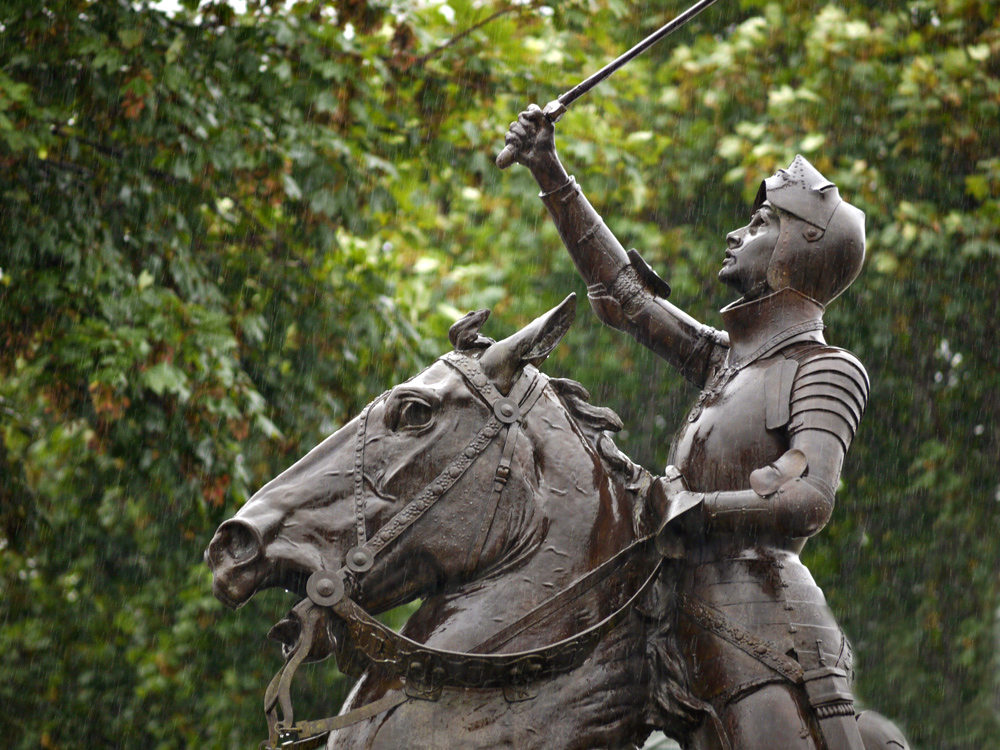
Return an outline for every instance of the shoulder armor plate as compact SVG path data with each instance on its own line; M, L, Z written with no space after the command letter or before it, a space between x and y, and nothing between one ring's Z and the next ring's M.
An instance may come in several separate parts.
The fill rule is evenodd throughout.
M791 389L789 432L814 429L830 433L838 438L846 451L854 437L868 398L870 386L867 373L854 355L844 350L827 346L795 347L785 355L799 363Z
M767 429L772 430L779 429L788 423L791 415L790 408L792 390L799 364L793 359L778 358L767 370L765 383L766 391L766 410L765 425Z

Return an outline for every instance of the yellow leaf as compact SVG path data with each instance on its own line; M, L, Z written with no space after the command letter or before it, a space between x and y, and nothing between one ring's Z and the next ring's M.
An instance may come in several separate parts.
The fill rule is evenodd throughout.
M123 47L127 49L133 49L141 44L144 38L144 31L140 29L125 29L119 31L118 35Z

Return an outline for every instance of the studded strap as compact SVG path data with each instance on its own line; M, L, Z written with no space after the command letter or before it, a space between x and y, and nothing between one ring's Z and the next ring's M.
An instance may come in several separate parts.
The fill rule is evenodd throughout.
M531 365L527 366L508 397L504 397L480 368L477 361L466 355L455 352L450 352L439 359L458 371L494 412L477 434L428 485L369 540L365 540L363 468L363 446L369 408L383 398L385 394L367 407L359 422L355 460L355 513L359 545L353 551L368 551L373 559L430 509L461 477L506 426L517 422L527 409L522 410L516 399L523 399L539 381L547 382L547 378Z

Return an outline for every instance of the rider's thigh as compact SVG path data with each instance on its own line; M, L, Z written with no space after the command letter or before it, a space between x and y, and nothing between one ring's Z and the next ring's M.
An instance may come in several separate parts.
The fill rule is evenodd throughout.
M793 685L776 683L767 685L731 704L722 712L722 719L731 739L732 750L820 750L822 744L814 734L810 711L804 695Z

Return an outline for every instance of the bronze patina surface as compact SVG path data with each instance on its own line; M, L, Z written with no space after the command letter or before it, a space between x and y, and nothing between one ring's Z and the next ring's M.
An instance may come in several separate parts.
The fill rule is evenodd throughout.
M218 598L231 606L244 605L259 589L281 585L306 598L274 629L273 636L286 643L288 662L266 691L271 747L292 739L295 747L368 748L631 748L641 744L655 722L679 737L698 721L694 703L685 700L679 657L658 658L655 672L648 668L647 631L655 632L660 651L671 635L634 606L660 578L653 509L660 484L617 450L607 433L622 427L613 411L589 405L587 392L576 382L545 377L537 367L559 342L573 320L573 298L498 344L478 333L487 311L470 314L451 329L455 350L372 402L361 414L254 495L238 514L220 527L206 552ZM339 719L296 721L289 691L298 664L335 652L342 671L360 676ZM418 597L423 604L397 636L369 616ZM670 695L647 710L652 695Z
M821 531L832 515L841 469L866 403L870 385L863 365L849 352L827 345L823 336L825 306L852 284L861 269L865 249L864 214L843 200L836 187L801 156L761 184L749 224L728 234L719 279L742 296L722 311L724 330L709 328L666 300L671 290L633 250L626 252L557 158L552 120L534 104L512 124L505 145L531 171L542 190L540 195L588 288L590 302L602 322L626 332L667 361L702 392L674 438L660 516L658 546L673 561L663 587L675 587L677 607L662 616L676 618L690 691L707 706L701 726L683 740L686 746L705 748L836 750L907 746L901 734L886 720L869 714L857 721L851 690L851 648L799 554L809 537Z
M285 645L286 663L267 689L268 746L378 748L634 748L656 727L690 748L832 750L906 749L906 741L891 721L854 707L852 649L799 554L832 517L842 467L866 407L870 388L866 370L853 354L825 343L823 314L859 275L865 256L865 216L802 156L761 184L747 225L728 234L719 279L741 296L722 310L722 329L704 325L668 301L671 289L633 249L626 252L562 165L555 151L554 125L570 101L625 62L616 61L544 110L532 105L512 124L498 166L516 162L529 167L600 320L629 334L669 363L701 392L675 435L665 476L655 477L619 453L607 433L622 426L613 412L588 405L586 391L575 382L548 378L538 370L574 319L573 297L499 344L479 333L489 312L470 313L451 328L453 351L369 404L360 415L261 490L217 532L206 553L218 599L239 607L264 587L281 586L305 597L271 633ZM357 682L339 717L296 722L290 688L299 664L332 656ZM398 635L372 617L414 598L423 604ZM641 53L649 38L620 59Z

